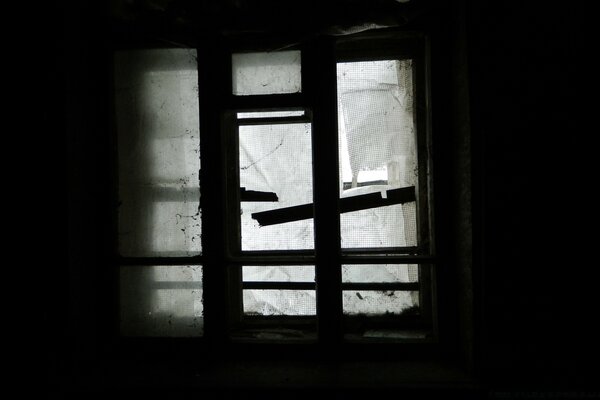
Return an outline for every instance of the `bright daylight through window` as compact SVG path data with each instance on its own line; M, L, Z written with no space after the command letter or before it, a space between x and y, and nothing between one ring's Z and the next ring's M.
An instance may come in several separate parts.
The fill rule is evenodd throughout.
M423 120L417 113L417 101L423 101L418 57L395 57L392 52L370 59L345 57L337 62L337 81L334 87L323 89L337 92L338 190L333 192L339 202L339 256L331 266L315 264L315 226L321 223L312 211L318 199L313 197L313 155L322 138L314 136L312 115L321 111L306 103L283 107L240 107L229 111L228 127L212 134L228 138L223 153L227 154L223 202L228 201L227 236L233 256L219 267L231 270L228 292L235 298L230 309L237 330L243 331L258 321L263 332L286 326L297 338L302 330L311 331L319 319L317 303L318 296L339 296L342 300L340 314L346 336L357 338L427 338L431 329L431 278L429 202L427 136ZM115 102L117 129L119 192L118 240L120 257L120 332L127 336L202 336L204 325L202 236L201 190L220 190L200 185L200 136L197 65L195 49L117 51L115 58ZM299 49L265 53L232 53L231 96L251 101L253 96L288 96L302 93L310 78L302 68L303 53ZM317 268L337 268L341 268L340 293L321 293L315 281Z

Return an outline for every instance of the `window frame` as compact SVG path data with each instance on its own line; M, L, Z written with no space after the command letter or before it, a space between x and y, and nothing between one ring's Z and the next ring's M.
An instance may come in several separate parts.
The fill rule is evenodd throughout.
M425 327L431 330L432 336L423 342L436 342L435 316L432 284L435 261L431 226L433 219L430 214L432 195L430 165L430 130L428 116L427 48L423 34L405 34L385 39L372 34L353 35L351 39L327 40L300 47L302 58L302 93L237 96L230 90L223 94L227 108L223 112L221 133L226 174L223 178L226 203L225 223L226 229L226 246L222 264L226 266L230 301L228 326L231 331L243 327L250 328L285 322L290 326L303 326L312 318L287 316L255 317L243 316L241 265L314 265L316 274L325 269L318 266L321 251L317 250L317 238L314 250L284 251L243 251L235 245L239 242L239 177L237 133L240 124L236 117L238 112L304 110L306 117L301 119L314 123L316 113L323 119L317 123L317 134L313 128L313 168L318 154L328 161L330 167L334 165L335 181L324 181L313 175L315 189L314 208L328 201L328 209L336 209L333 240L338 242L333 246L330 234L325 241L329 247L325 258L328 272L336 268L338 272L325 278L329 287L339 293L338 300L332 304L317 306L317 315L313 318L319 321L319 309L338 309L328 313L330 322L326 328L319 327L318 336L322 342L326 336L333 342L344 342L343 327L372 321L389 322L389 318L372 316L344 316L341 306L342 287L351 285L341 283L341 264L346 263L360 264L373 263L397 263L418 262L421 310L427 310L419 316L394 316L398 323L393 326ZM329 190L338 184L338 158L337 95L336 62L407 58L415 60L417 65L413 71L418 94L415 98L415 124L422 132L417 133L419 184L417 204L421 203L418 216L419 234L419 248L371 249L340 249L339 193ZM231 77L231 54L246 51L251 52L265 50L258 46L235 43L228 43L226 55L228 67L223 70ZM327 96L323 96L322 86L315 83L324 76L330 89ZM329 144L328 151L323 152L325 138L334 132L335 146ZM283 123L297 122L299 118L276 118ZM318 67L328 63L328 74L321 74ZM288 284L289 289L295 286L306 288L306 284ZM318 196L316 186L320 183L321 192ZM224 87L231 88L231 79ZM318 223L315 218L315 237ZM381 42L384 46L372 46ZM329 129L318 129L327 125ZM335 106L331 104L334 96Z
M239 50L260 51L262 46L234 43L219 36L207 35L199 40L197 47L199 87L206 88L199 91L200 141L201 165L202 255L187 257L118 257L118 265L200 265L203 269L204 305L204 337L191 339L208 345L231 343L230 333L239 321L239 313L233 311L241 309L241 296L235 293L237 282L241 282L241 267L236 274L227 266L266 265L264 255L241 255L232 253L227 226L231 227L231 200L225 182L231 179L228 160L232 148L229 137L220 133L231 128L232 114L242 111L259 111L304 108L319 132L330 132L329 142L317 149L322 167L331 165L329 176L315 184L315 192L330 193L330 182L337 188L338 161L337 132L337 101L335 89L332 96L321 96L321 85L336 88L336 62L343 60L358 60L360 51L372 48L367 44L374 41L389 42L389 47L381 46L387 53L379 52L377 57L388 60L390 56L398 57L397 41L418 43L423 64L421 83L425 89L424 109L415 114L418 123L426 129L425 149L429 155L431 144L430 129L427 37L421 33L394 33L395 39L388 40L390 34L361 34L336 39L320 38L300 47L302 52L302 93L291 94L246 96L233 96L231 88L231 53ZM320 234L322 240L315 239L315 254L275 254L268 257L268 263L273 265L296 264L300 263L315 265L316 270L324 271L316 265L329 264L328 275L320 278L320 285L339 292L338 300L317 304L317 314L332 316L318 326L317 343L328 345L352 345L353 341L344 340L341 306L341 263L362 263L375 262L401 263L412 262L435 264L434 240L429 240L431 251L426 255L383 252L379 254L359 254L354 250L341 251L339 240L339 193L320 201L315 197L314 203L323 215L333 215L338 220L332 224L323 223L328 228ZM418 343L420 348L437 344L437 328L434 304L436 300L432 296L431 305L434 337L430 340L382 341L388 345L404 348ZM429 226L433 226L432 203L432 175L428 172L426 179L429 192L427 197ZM156 338L156 342L180 342L180 338ZM433 267L430 283L435 297L434 271ZM364 59L373 60L373 54L362 53ZM379 340L365 340L357 344L382 342ZM330 66L325 74L319 65ZM262 326L269 321L257 321L256 326ZM429 172L431 157L427 156L427 168ZM202 63L200 59L211 59L211 63ZM300 325L305 323L306 318L299 318ZM318 135L313 128L313 138ZM332 259L336 267L331 269ZM326 251L318 251L318 246Z

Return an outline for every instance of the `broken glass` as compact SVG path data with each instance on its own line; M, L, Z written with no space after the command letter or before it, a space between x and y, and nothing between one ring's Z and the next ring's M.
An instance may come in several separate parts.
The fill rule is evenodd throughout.
M312 173L311 128L310 124L280 124L272 125L239 126L239 174L241 190L241 250L293 250L314 248L314 234L312 218L283 223L261 224L256 214L263 212L270 211L312 203Z
M115 54L115 98L118 145L119 211L118 215L119 251L122 256L188 256L201 253L201 225L199 172L200 168L199 138L198 89L196 54L195 50L185 49L160 49L162 50L120 51Z
M122 334L126 336L145 336L186 337L201 336L203 332L203 309L202 266L122 266L120 270L120 329Z
M316 315L316 295L314 290L296 290L258 289L243 290L243 307L245 315L261 315L265 316L276 315L301 316Z
M234 95L250 95L296 93L301 91L301 51L280 51L277 52L237 53L232 55L232 86Z
M414 187L416 183L417 165L413 107L412 60L382 60L376 61L337 63L339 152L340 166L340 197L345 198L379 192L384 199L390 189ZM411 201L383 207L378 207L342 214L340 218L342 248L389 247L415 246L417 237L415 203Z
M396 291L392 290L384 291L352 290L346 290L342 292L343 308L343 312L347 315L384 315L393 314L398 315L406 313L415 312L418 310L418 292L414 291Z

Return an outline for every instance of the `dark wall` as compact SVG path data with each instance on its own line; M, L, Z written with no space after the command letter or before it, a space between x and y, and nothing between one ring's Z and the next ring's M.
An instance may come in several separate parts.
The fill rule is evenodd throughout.
M582 250L581 232L571 223L584 204L573 200L583 188L576 173L587 169L589 161L578 156L584 129L579 118L581 86L578 58L583 48L584 9L578 2L567 2L561 9L551 5L515 5L509 1L490 4L470 4L465 8L473 159L473 182L476 314L475 345L475 373L483 393L582 390L593 389L596 367L585 362L595 354L590 324L582 322L591 297L582 292L584 284L574 276L593 260L583 261L575 255ZM63 39L48 52L56 68L50 68L46 120L66 142L67 153L66 176L68 200L68 254L60 260L67 266L47 277L53 285L46 322L49 331L47 366L50 387L88 378L91 364L98 375L111 366L102 365L104 322L109 320L104 305L113 286L105 266L106 230L110 228L110 162L106 157L111 144L104 134L110 129L109 77L106 59L106 37L102 34L108 10L85 3L63 10Z
M585 18L582 2L571 2L561 7L495 1L493 5L471 4L467 11L473 144L482 152L476 155L475 180L480 189L474 193L482 200L480 236L476 237L482 249L482 308L483 320L479 353L484 380L493 388L515 387L549 389L582 388L592 383L595 370L592 353L594 349L587 313L591 296L584 289L587 273L580 279L582 261L579 250L586 247L579 223L586 219L585 195L579 197L585 178L587 159L582 141L586 135L581 113L584 88L581 80L584 49L583 29Z

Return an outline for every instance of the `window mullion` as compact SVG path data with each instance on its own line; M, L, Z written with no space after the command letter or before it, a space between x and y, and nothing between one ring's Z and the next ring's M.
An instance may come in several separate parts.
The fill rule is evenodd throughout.
M306 63L303 67L307 93L313 107L313 134L312 138L313 156L313 182L315 237L315 245L318 329L319 339L323 344L335 344L341 340L341 324L342 310L339 218L338 159L337 124L336 69L333 41L329 39L324 39L317 42L305 56Z
M230 61L224 48L219 46L219 38L207 38L203 40L198 49L198 73L199 93L201 169L200 174L201 183L202 241L204 267L204 302L205 336L212 343L220 343L226 340L228 324L228 292L227 271L225 267L226 248L224 219L226 215L222 197L224 181L224 155L221 131L221 112L230 88Z

